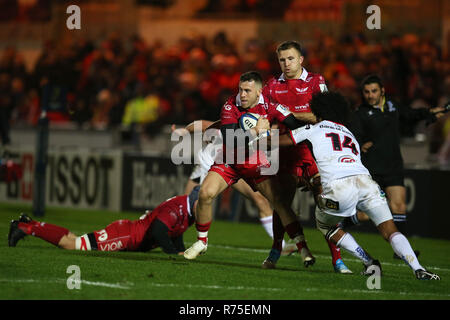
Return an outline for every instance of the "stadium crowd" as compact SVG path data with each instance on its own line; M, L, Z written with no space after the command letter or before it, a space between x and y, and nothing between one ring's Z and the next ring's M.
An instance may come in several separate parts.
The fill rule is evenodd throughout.
M186 124L196 119L218 120L220 108L227 97L234 92L242 71L258 70L266 80L280 73L274 50L276 43L264 43L255 39L249 39L242 48L238 48L222 31L209 39L199 34L181 38L176 45L166 48L162 42L147 43L137 36L124 40L115 32L97 44L83 39L59 43L49 41L44 44L41 54L31 72L26 69L23 55L13 47L6 48L0 55L0 112L3 132L7 123L35 125L39 116L43 87L52 83L53 90L67 88L67 114L59 115L52 121L73 121L81 125L102 128L143 124L149 134L156 132L165 124ZM430 107L443 105L450 97L450 60L442 53L441 48L429 39L410 34L391 37L383 43L372 43L360 35L347 35L338 40L317 31L311 43L305 43L306 69L322 74L331 90L340 90L350 101L355 108L361 101L359 84L366 74L375 73L383 77L387 94L401 103L415 107ZM441 150L441 157L448 158L450 138L450 118L446 116L427 130L432 142L430 152L435 155ZM412 136L415 130L407 130L402 134Z

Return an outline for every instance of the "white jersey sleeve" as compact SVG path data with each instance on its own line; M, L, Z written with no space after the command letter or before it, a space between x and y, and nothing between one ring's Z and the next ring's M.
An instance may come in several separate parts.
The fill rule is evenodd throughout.
M314 125L308 125L291 131L291 137L295 143L299 143L303 141L309 141L312 148L312 152L321 176L321 181L324 185L333 180L349 176L360 174L369 174L368 170L364 167L361 161L359 144L354 136L345 126L329 121L323 121Z

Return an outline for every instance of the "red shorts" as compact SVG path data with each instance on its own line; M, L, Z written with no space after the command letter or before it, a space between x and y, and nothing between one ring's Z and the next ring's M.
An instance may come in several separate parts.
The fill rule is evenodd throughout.
M256 191L256 185L272 177L273 176L267 175L261 175L261 169L270 167L270 164L265 155L261 156L260 154L255 164L251 164L249 159L247 163L241 164L235 164L231 165L227 164L220 164L214 163L209 170L218 173L225 180L228 185L232 185L242 178Z
M133 221L127 220L118 220L113 222L101 230L86 234L78 238L80 242L77 249L82 250L114 251L136 251L142 242L150 225L156 216L157 215L148 214L145 219Z
M312 154L309 148L304 142L300 144L292 147L281 148L279 153L280 163L280 172L283 173L291 174L295 176L309 180L317 174L319 173L318 169Z

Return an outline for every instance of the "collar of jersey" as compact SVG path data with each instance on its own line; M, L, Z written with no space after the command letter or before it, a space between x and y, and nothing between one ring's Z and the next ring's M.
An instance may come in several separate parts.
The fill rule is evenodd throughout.
M236 99L236 106L241 107L241 102L239 94L237 94ZM260 95L259 99L258 104L264 104L264 99L263 94L260 94Z
M305 81L308 75L308 73L306 69L306 68L303 67L302 73L298 79L301 80ZM284 74L283 72L280 77L279 76L278 81L286 81Z

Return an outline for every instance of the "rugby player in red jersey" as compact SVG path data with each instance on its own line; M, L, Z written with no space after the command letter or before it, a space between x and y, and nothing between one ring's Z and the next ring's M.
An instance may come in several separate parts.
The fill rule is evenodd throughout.
M185 250L183 239L183 234L195 220L195 215L198 199L199 187L197 186L187 195L173 197L160 204L151 212L147 211L138 221L122 220L114 221L103 229L79 236L62 227L33 220L25 214L21 214L20 219L11 221L7 244L11 247L15 247L18 241L28 235L38 237L58 247L69 250L81 250L88 251L92 250L105 251L147 251L159 247L167 254L176 254L181 255Z
M317 119L311 111L309 104L313 94L327 90L324 78L320 74L310 73L302 66L304 59L301 46L297 41L287 41L280 44L277 49L277 55L282 73L278 79L271 78L263 89L263 95L287 108L294 114L296 118L305 123L315 123ZM285 190L290 205L293 200L297 187L303 187L307 186L311 189L317 204L317 197L321 192L320 176L310 149L306 143L302 143L295 146L280 148L280 171L279 175ZM284 231L276 210L273 215L273 231L274 237L272 249L268 257L263 263L263 268L274 268L280 254ZM326 239L332 256L332 263L335 271L339 273L351 273L341 259L340 249L332 242ZM281 123L280 128L280 135L286 131L286 127Z
M239 85L239 92L237 96L232 96L224 105L221 112L221 130L224 142L222 159L221 163L215 162L211 167L200 189L196 225L198 233L198 241L185 251L184 258L193 259L207 251L208 233L212 219L212 204L214 199L229 186L235 183L242 177L253 189L261 192L278 212L283 226L290 238L294 240L306 267L312 265L315 261L306 244L302 228L290 206L284 199L284 187L279 184L274 171L271 175L263 173L264 169L270 168L274 163L270 163L264 152L260 150L249 151L247 141L238 146L235 142L239 142L236 136L240 129L239 121L241 116L249 112L258 114L259 118L255 127L249 130L253 137L257 137L260 132L267 132L270 128L270 124L276 120L290 128L295 128L302 124L293 115L279 104L274 104L266 100L262 94L262 79L258 72L250 71L241 75ZM239 148L245 148L245 157L242 162L236 161L239 156Z

